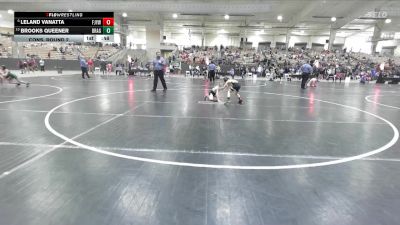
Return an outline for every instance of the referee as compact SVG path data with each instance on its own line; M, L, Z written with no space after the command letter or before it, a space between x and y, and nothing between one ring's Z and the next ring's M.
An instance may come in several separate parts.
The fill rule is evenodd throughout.
M313 65L314 61L315 60L311 60L310 63L305 63L305 64L301 66L302 75L301 88L303 89L307 88L305 86L309 77L313 72L313 67L310 65Z
M216 64L215 66L214 62L211 62L208 66L208 74L210 82L214 82L215 80L215 76Z
M156 57L153 61L154 76L153 89L150 91L154 92L156 91L158 82L158 78L160 78L162 84L165 92L167 89L166 83L164 77L164 68L166 64L165 59L162 57L160 52L158 52L156 53Z

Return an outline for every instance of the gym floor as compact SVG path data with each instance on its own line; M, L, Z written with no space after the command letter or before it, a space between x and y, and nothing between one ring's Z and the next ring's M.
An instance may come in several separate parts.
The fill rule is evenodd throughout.
M151 93L152 80L140 78L94 78L86 81L76 76L25 78L33 83L30 87L7 85L0 86L0 224L9 225L133 224L154 225L178 224L183 225L319 225L326 224L379 225L398 224L400 220L400 145L397 141L399 134L396 127L400 127L400 86L394 85L319 83L317 88L300 89L300 82L241 81L244 104L240 106L234 96L228 104L204 102L204 96L212 86L201 79L167 78L168 91L164 94L160 81L157 93Z

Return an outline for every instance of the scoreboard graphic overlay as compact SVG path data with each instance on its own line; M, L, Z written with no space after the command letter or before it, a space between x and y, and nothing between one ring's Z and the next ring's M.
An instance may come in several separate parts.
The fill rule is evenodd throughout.
M114 12L15 12L14 17L14 41L21 42L114 42Z

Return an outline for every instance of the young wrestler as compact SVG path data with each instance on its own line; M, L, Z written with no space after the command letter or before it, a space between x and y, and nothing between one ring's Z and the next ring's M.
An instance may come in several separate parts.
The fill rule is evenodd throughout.
M221 101L219 99L218 92L219 94L219 89L220 89L222 88L218 85L216 85L216 86L212 88L209 92L208 96L205 96L204 99L206 101L210 101L217 102Z
M223 89L228 89L227 98L229 102L230 98L230 93L231 91L235 92L239 100L238 103L241 104L243 103L243 101L239 93L239 91L241 87L238 81L234 79L229 79L228 77L224 77L224 81L225 83Z
M314 77L309 80L311 81L309 81L307 86L312 87L316 87L317 82L317 78Z
M15 81L16 79L17 83L13 83L11 84L16 84L18 86L22 84L26 84L27 88L30 84L30 83L19 80L17 76L9 71L6 67L7 66L2 65L0 68L0 76L1 74L4 78L5 79L9 81L10 84L14 79Z

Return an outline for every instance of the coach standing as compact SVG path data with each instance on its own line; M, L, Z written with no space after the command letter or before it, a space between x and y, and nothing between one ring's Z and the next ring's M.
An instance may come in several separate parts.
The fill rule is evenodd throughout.
M301 68L302 73L302 77L301 88L303 89L307 88L305 86L309 77L313 72L313 67L310 65L313 65L314 61L315 60L311 60L309 64L307 63L303 64Z
M164 68L166 64L165 59L162 57L160 52L158 52L156 53L156 57L153 61L154 76L153 89L150 91L155 92L157 87L158 82L158 78L160 78L162 84L165 92L167 89L166 83L164 77Z
M88 79L89 77L90 79L88 72L88 65L84 57L79 57L80 65L82 73L82 79L85 79L85 73Z

